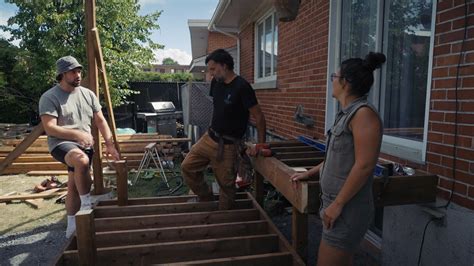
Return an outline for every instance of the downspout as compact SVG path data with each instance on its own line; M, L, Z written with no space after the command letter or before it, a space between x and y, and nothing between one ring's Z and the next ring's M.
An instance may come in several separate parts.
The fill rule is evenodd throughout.
M230 4L231 4L232 0L220 0L217 9L217 11L212 18L208 27L208 30L218 32L222 34L230 37L236 40L237 42L237 61L236 59L237 65L237 69L234 69L236 73L236 74L240 75L240 42L239 33L241 32L237 32L237 34L232 34L224 31L216 27L215 24L216 20L220 19L227 8ZM219 18L215 18L215 14L219 14Z

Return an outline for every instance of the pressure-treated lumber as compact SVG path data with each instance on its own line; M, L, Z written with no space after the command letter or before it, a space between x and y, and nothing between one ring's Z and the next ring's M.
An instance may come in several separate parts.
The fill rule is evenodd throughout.
M223 266L259 266L263 265L282 266L292 265L292 258L291 253L287 252L279 252L277 253L270 253L254 255L243 256L239 256L224 258L213 259L203 260L196 260L185 262L162 264L167 266L190 265Z
M147 205L139 205L125 206L121 205L117 206L97 206L95 209L95 217L100 218L122 217L131 216L139 216L157 214L186 213L218 211L218 201L210 201L212 202L178 203L159 204ZM235 200L235 209L247 209L251 207L251 200L247 199Z
M54 188L56 189L51 189L44 192L39 193L35 193L23 195L22 195L0 196L0 203L3 202L8 202L14 200L25 200L30 199L47 198L51 198L62 194L62 190L63 192L65 190L60 188Z
M96 231L106 231L125 230L145 228L154 228L176 226L180 226L202 224L207 224L231 222L236 220L245 221L258 220L258 211L251 209L246 209L242 210L222 211L187 213L154 215L134 216L110 218L96 218Z
M38 137L44 133L44 129L41 123L39 124L38 124L24 140L7 155L5 159L0 162L0 174L18 157L35 141Z
M146 265L156 263L164 263L196 260L211 259L215 258L237 256L242 253L250 255L264 253L276 252L278 249L278 237L274 234L265 234L261 235L235 237L186 241L172 242L113 247L103 248L97 248L97 259L101 264L116 265L134 265L139 264ZM64 251L63 263L67 265L76 263L78 256L78 251Z
M95 241L95 236L94 219L93 210L81 210L75 215L76 225L77 244L78 250L78 259L80 265L95 265L97 260L96 248Z

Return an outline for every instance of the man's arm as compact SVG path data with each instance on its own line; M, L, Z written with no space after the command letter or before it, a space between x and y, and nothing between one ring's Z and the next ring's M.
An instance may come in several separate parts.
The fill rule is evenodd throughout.
M77 142L82 146L87 147L93 145L93 139L91 135L85 132L79 131L81 130L71 129L65 128L57 125L57 118L53 116L44 114L46 115L41 115L41 120L44 128L47 135L55 137L60 139L69 140Z
M104 116L103 115L102 111L97 111L99 112L94 112L93 118L95 125L96 125L105 141L106 149L108 154L109 153L114 159L115 160L120 160L119 154L115 148L111 131Z
M258 135L258 142L261 143L265 143L266 141L266 123L264 115L259 105L257 104L255 105L249 109L249 111L252 116L256 120L256 124Z

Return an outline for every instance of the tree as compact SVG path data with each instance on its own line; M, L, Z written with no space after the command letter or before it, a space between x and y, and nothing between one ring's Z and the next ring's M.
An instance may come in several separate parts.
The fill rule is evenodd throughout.
M184 82L191 81L193 80L193 76L192 74L187 72L181 73L163 73L151 72L147 72L141 71L143 72L138 72L132 79L132 81L153 81L174 82Z
M55 72L55 61L62 56L69 55L75 56L87 70L85 34L85 18L83 1L73 0L38 0L34 1L12 0L5 1L17 5L19 11L8 20L8 26L0 26L0 28L12 34L10 41L20 40L20 55L16 67L21 78L15 88L20 90L34 101L24 103L36 111L40 95L54 84ZM96 12L96 19L99 32L111 90L112 101L115 106L120 105L128 94L133 93L128 88L128 82L140 69L136 66L149 64L154 57L153 50L163 47L150 39L151 31L159 28L157 21L160 15L161 11L142 16L137 14L140 8L138 1L103 0L97 1Z
M176 65L179 63L173 59L169 57L168 58L164 58L162 62L163 65Z

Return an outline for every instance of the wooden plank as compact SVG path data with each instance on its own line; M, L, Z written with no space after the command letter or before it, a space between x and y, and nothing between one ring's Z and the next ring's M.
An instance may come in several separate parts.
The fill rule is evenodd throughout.
M297 146L281 147L271 148L272 151L276 153L287 152L305 152L318 151L318 150L310 146L304 145L306 146Z
M90 1L85 1L85 29L87 64L87 73L88 87L100 100L100 96L98 80L98 73L96 57L94 50L93 38L91 30L96 27L96 7L95 0ZM103 194L104 189L102 167L101 169L102 146L100 142L96 141L94 144L93 166L94 186L96 195ZM95 140L99 140L99 130L93 122L91 133Z
M218 201L213 201L209 202L177 203L147 205L120 206L95 206L95 217L100 218L133 216L154 215L162 214L181 213L206 212L214 211L218 210ZM248 209L252 207L251 200L247 199L235 201L235 209Z
M277 159L272 157L256 157L254 167L257 172L258 172L274 186L277 190L283 194L288 201L302 213L307 212L307 203L308 195L316 195L315 192L308 189L315 189L311 186L308 186L308 182L298 182L294 189L291 183L290 176L296 172Z
M155 197L133 198L128 199L128 205L144 205L157 204L178 203L182 203L186 202L191 199L197 197L193 195L186 195L182 196L173 196ZM117 200L112 199L110 200L104 200L99 202L98 206L104 206L117 205ZM235 200L242 199L247 199L247 193L235 193ZM218 200L218 195L214 195L214 200Z
M294 167L311 165L315 166L322 162L324 159L324 157L318 157L314 158L303 158L285 159L281 159L280 161L291 167Z
M259 235L237 237L197 240L137 245L118 247L97 248L97 261L105 265L146 265L156 263L167 263L185 261L210 259L243 255L252 255L270 253L278 251L278 237L274 234ZM67 265L72 264L76 264L78 257L77 251L64 251L63 262Z
M388 206L410 204L416 204L434 202L436 201L438 177L436 176L417 169L415 175L411 176L390 176L388 183L384 188L384 182L382 178L378 177L374 178L373 190L376 206Z
M310 151L306 152L280 152L275 154L274 157L275 157L281 160L282 159L290 159L305 158L320 157L324 157L324 155L325 153L321 151Z
M226 266L259 266L263 265L282 266L287 266L292 264L292 258L291 253L287 252L277 252L275 253L270 253L254 255L242 256L223 258L203 260L197 260L185 262L163 264L161 265L165 266L191 265Z
M259 172L255 172L254 184L255 188L254 192L254 196L257 202L262 206L264 206L264 184L263 182L264 178Z
M32 208L37 209L38 209L44 206L44 200L42 199L28 199L24 201L26 203L32 207Z
M262 219L257 221L237 222L217 224L212 224L185 226L158 228L135 230L116 231L106 232L98 232L96 235L96 247L108 247L119 246L136 245L152 243L158 243L206 239L230 237L254 235L259 234L263 234L268 233L267 222ZM71 246L70 249L77 249L77 246Z
M95 265L97 261L96 247L95 240L94 215L93 210L82 210L77 212L75 216L76 224L76 231L78 252L79 262L80 265Z
M258 203L254 198L252 198L251 194L247 192L248 193L248 197L253 201L254 208L256 208L257 209L259 213L260 219L266 220L268 222L269 232L277 235L279 240L278 242L279 244L279 251L287 251L291 253L292 255L293 261L293 265L305 265L304 261L301 258L298 254L292 247L285 237L278 229L264 210Z
M128 199L128 174L126 162L125 160L121 160L119 161L115 161L114 163L114 167L116 171L116 176L117 176L116 180L117 186L117 198L118 198L117 202L119 206L123 206L127 205ZM100 215L96 213L96 217L100 217Z
M246 209L242 210L220 211L174 214L150 215L142 216L119 217L113 218L96 218L96 232L109 231L124 230L139 229L189 225L206 224L223 223L232 222L237 220L242 221L247 221L258 220L258 211L251 209Z
M108 115L109 120L109 124L114 142L114 145L120 156L120 148L119 143L117 138L116 127L115 119L112 104L108 82L105 63L103 57L98 29L95 27L91 29L91 34L93 42L94 53L96 58L96 62L98 66L100 75L101 75L103 87L104 97L106 104Z
M64 189L58 188L54 188L56 189L51 189L44 192L22 195L20 195L0 196L0 202L6 202L14 200L25 200L30 199L47 198L51 198L60 195Z
M44 129L41 123L36 126L26 138L16 147L14 149L10 154L7 155L5 159L0 162L0 174L18 157L22 154L23 154L26 149L41 135L44 133Z
M306 144L297 140L285 140L287 141L282 141L268 142L271 148L284 147L290 147L303 146L307 146Z
M297 209L293 207L292 210L292 246L306 263L308 256L308 215L301 213Z

